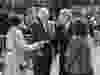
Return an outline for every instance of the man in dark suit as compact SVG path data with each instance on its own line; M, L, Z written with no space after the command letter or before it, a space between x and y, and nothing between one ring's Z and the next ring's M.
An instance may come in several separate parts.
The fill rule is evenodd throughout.
M75 64L75 59L78 64L79 62L80 67L78 68L80 68L78 72L77 71L76 73L81 72L79 73L83 73L87 75L88 75L92 68L91 65L90 60L91 62L90 57L91 59L90 54L90 48L88 44L88 37L89 31L88 33L89 28L88 19L86 17L87 12L85 10L85 13L81 13L81 17L79 18L82 18L78 20L71 24L71 26L69 32L71 32L71 34L76 36L77 38L78 39L74 39L72 40L77 41L77 44L79 41L79 44L76 45L79 47L75 48L73 48L77 46L74 45L73 44L74 44L74 42L70 45L73 45L73 46L72 47L71 52L72 50L72 54L73 52L72 56L74 54L75 55L75 53L76 53L76 56L73 57L75 58L74 59L73 64ZM72 70L73 68L73 71L75 70L73 66ZM74 73L76 72L71 72L74 74L76 74ZM79 60L78 58L79 56L80 58ZM79 39L78 37L79 35ZM74 53L73 51L75 51ZM78 59L78 61L76 60ZM84 60L84 64L83 62Z
M51 62L52 58L52 53L51 55L52 51L52 50L49 44L44 44L44 47L40 48L40 52L42 55L43 56L39 55L35 55L34 57L34 54L32 59L34 63L35 60L35 63L35 64L33 68L34 70L34 74L37 75L49 75L50 73L50 67L52 60ZM48 34L46 29L48 28L46 28L47 24L49 15L48 14L48 9L46 8L40 8L38 12L38 14L37 18L39 22L38 23L34 22L32 25L32 32L33 30L32 34L35 41L42 41L40 40L44 41L48 40ZM35 56L35 59L34 58Z
M65 55L64 57L65 53L66 51L67 53L67 46L71 38L71 36L68 31L70 25L71 19L71 10L64 8L66 9L61 9L59 12L58 21L57 19L58 23L57 21L56 35L57 43L61 44L60 45L60 49L56 50L60 53L61 57L60 55L60 70L61 74L64 74L65 70L65 68L64 68L66 63L64 63L64 61L66 57ZM58 37L59 37L59 38L58 39Z

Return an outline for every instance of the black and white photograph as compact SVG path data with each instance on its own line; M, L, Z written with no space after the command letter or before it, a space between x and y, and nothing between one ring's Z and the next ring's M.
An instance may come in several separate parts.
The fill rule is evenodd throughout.
M99 75L100 73L100 21L100 0L0 0L0 75Z

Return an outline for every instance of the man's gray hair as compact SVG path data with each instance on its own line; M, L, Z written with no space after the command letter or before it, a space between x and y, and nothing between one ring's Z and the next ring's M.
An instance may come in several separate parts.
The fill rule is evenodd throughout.
M41 17L41 16L43 13L43 11L45 15L49 15L49 13L48 9L44 7L45 8L40 8L38 12L38 16Z
M66 15L72 16L72 9L67 9L65 8L60 10L60 14L64 14L65 12L65 16Z

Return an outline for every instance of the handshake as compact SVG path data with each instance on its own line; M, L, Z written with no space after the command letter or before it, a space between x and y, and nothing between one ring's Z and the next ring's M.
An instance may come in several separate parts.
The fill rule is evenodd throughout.
M27 51L34 51L44 47L44 44L50 42L48 40L46 41L42 41L36 42L30 45L29 43L29 45L27 44L24 45L24 50Z

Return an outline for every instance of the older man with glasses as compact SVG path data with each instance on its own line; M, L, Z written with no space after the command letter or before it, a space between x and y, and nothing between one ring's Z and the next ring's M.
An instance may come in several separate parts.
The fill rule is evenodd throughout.
M44 43L44 47L40 48L40 52L42 53L42 56L37 56L39 55L33 56L33 61L35 64L33 68L34 68L34 74L37 75L50 75L50 66L52 62L51 63L52 59L52 53L51 55L52 51L51 46L50 45L46 43L45 45ZM39 23L39 24L34 23L32 26L34 32L36 32L39 36L39 40L41 40L45 41L49 40L47 30L48 32L47 27L48 23L49 13L48 8L42 7L44 8L39 8L38 13L38 18L40 22ZM36 25L38 25L36 27L40 30L35 30L33 27ZM35 63L34 61L35 58Z

